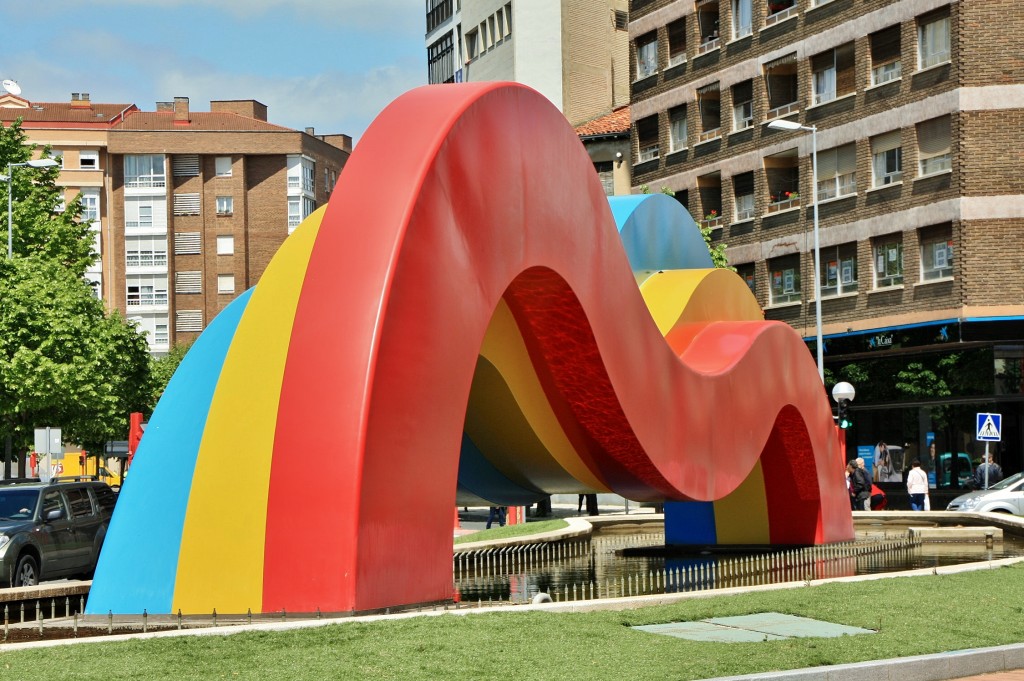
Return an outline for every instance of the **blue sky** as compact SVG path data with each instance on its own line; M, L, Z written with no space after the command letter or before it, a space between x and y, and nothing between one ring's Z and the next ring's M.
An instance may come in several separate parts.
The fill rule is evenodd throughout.
M70 101L71 92L89 92L92 102L133 103L150 112L158 101L170 101L177 96L189 97L192 110L208 111L210 99L255 99L267 105L270 122L293 128L315 127L317 134L345 133L358 139L376 115L398 95L426 82L425 10L421 0L93 0L32 0L3 2L4 39L0 43L0 79L14 79L22 89L22 96L33 101Z

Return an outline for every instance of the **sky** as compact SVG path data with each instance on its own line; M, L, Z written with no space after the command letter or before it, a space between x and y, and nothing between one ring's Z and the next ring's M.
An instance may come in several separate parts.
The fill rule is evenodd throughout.
M67 102L73 92L88 92L93 103L133 103L145 111L154 111L156 102L188 97L192 111L209 111L210 100L253 99L267 105L269 122L295 129L315 128L317 134L348 134L357 140L386 104L408 90L426 83L425 3L421 0L92 0L2 0L3 37L0 41L0 79L16 80L25 99L42 102Z

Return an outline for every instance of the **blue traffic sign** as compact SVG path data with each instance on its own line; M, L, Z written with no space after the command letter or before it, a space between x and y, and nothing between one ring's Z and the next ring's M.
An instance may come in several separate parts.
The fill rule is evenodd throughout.
M995 413L976 413L977 440L982 441L993 441L997 442L1001 440L1001 414Z

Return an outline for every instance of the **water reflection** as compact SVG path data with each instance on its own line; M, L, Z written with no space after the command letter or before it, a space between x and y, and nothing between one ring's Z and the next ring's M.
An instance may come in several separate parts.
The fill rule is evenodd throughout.
M836 545L779 550L697 552L689 554L666 551L663 532L646 529L624 533L621 529L611 532L595 531L591 537L557 544L546 543L520 547L456 554L454 567L457 599L470 605L501 602L526 603L542 592L556 601L583 600L652 594L685 592L829 578L935 567L1024 555L1024 543L1010 538L987 549L983 544L921 544L904 534L859 533L857 541Z

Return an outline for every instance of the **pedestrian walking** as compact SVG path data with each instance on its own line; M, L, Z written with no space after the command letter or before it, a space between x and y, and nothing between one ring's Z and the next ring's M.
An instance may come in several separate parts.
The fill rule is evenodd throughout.
M926 499L928 494L928 481L926 472L922 469L919 459L914 459L912 463L912 467L908 474L906 483L911 506L911 509L915 511L921 511L925 510Z

